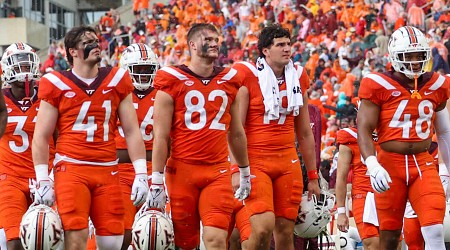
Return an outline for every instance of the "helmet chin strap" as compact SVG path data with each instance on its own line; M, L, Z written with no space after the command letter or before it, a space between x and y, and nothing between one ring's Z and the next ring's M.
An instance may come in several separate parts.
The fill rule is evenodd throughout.
M31 101L30 92L30 82L28 78L28 73L25 77L25 97L22 99L25 100Z
M411 98L416 99L422 99L422 98L419 92L418 91L417 87L418 83L418 74L415 74L414 77L414 89L411 95Z

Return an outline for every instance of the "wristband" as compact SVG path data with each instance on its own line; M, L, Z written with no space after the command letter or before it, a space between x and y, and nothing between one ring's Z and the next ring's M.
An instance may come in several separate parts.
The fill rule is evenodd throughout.
M319 176L317 170L311 170L307 172L308 178L310 180L315 180L319 178Z
M345 214L346 212L346 208L344 207L338 207L337 209L337 213L340 214Z
M365 165L366 165L369 172L376 167L380 165L377 160L376 156L372 155L370 156L368 156L365 160Z
M163 183L164 173L158 172L152 172L152 186L153 184L156 185L162 185Z
M246 167L239 167L240 176L242 177L246 177L250 176L250 167L248 166L244 166Z
M36 175L36 180L39 184L40 181L47 181L49 180L48 165L49 164L39 164L34 167Z
M147 163L146 159L138 159L134 161L133 160L132 164L134 168L135 172L135 174L147 174Z
M230 167L231 174L233 174L239 172L239 168L237 164L231 164Z

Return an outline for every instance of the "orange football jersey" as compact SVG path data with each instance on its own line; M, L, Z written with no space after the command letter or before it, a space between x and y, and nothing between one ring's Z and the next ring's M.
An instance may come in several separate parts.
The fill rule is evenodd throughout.
M10 88L2 89L4 95L8 114L6 129L4 134L0 141L0 173L27 178L35 178L34 164L32 160L31 145L33 137L37 113L39 109L40 102L35 94L30 101L18 101L14 98Z
M447 101L449 97L450 81L443 76L436 73L426 73L421 76L422 82L418 87L418 91L421 95L421 99L415 99L411 98L411 89L395 80L394 75L390 72L384 73L371 73L362 79L359 91L359 98L366 99L380 106L381 110L377 130L380 144L386 141L394 140L401 141L421 141L432 137L433 133L433 123L436 116L435 111L437 106L442 103Z
M293 148L295 143L294 116L290 113L286 113L287 105L286 84L284 79L279 80L279 90L282 102L282 106L280 109L280 119L269 121L266 113L263 101L263 97L258 80L255 64L245 63L236 63L233 67L246 77L243 81L249 92L249 103L247 115L245 123L245 127L250 155L253 150L259 150L270 151L289 148ZM310 85L309 79L305 70L301 67L297 70L302 71L299 78L302 95L306 92Z
M56 152L60 155L87 162L111 162L116 160L116 156L115 131L117 130L118 108L121 101L130 94L133 89L132 81L128 73L125 69L115 68L99 68L99 72L97 78L89 85L79 79L70 71L48 73L41 78L38 97L57 108L59 113L58 120L56 125L59 132L56 147Z
M337 132L337 138L336 143L340 145L341 144L346 146L350 148L352 152L353 157L351 163L350 168L353 172L352 190L352 194L361 193L373 192L370 182L370 177L366 174L367 168L361 161L361 156L359 148L357 142L357 128L343 128Z
M231 119L230 111L230 107L234 100L240 85L240 78L236 69L215 67L212 77L204 78L196 75L184 65L174 67L164 67L158 71L154 80L154 87L158 90L163 91L171 96L174 102L174 113L172 121L171 138L171 157L178 160L188 163L211 164L227 161L228 154L227 141L227 132L229 128Z
M145 144L146 150L152 150L153 146L153 125L154 99L157 91L152 89L148 89L147 91L139 91L135 89L132 94L133 104L136 110L141 133ZM118 130L116 130L116 145L117 149L127 149L126 141L124 135L123 131L120 125L120 120L118 126Z

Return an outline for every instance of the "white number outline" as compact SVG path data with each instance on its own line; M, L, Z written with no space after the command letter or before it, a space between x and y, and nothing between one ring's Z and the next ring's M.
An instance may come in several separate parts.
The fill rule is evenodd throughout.
M184 115L186 127L192 130L200 130L206 126L207 118L206 111L204 107L206 102L204 96L200 91L196 90L190 90L186 95L184 101L186 107L186 111ZM220 107L218 112L212 121L208 129L221 130L225 130L226 128L225 124L219 122L225 112L228 104L228 98L225 91L221 90L214 90L209 93L208 97L208 101L214 101L218 97L222 98L222 103ZM200 114L198 123L192 123L192 116L195 112ZM197 98L198 102L197 104L193 104L192 101L193 97Z
M434 112L433 109L433 104L428 100L424 100L419 103L417 109L419 113L419 118L415 122L415 126L414 126L416 133L419 138L424 139L428 138L430 134L431 117L432 117ZM402 128L402 138L410 138L410 130L413 126L413 121L411 121L411 114L404 114L405 109L408 103L408 100L402 100L398 106L389 124L389 127L394 128ZM427 123L427 129L423 132L422 125L423 123ZM429 108L429 113L425 113L426 108ZM403 120L399 120L403 117Z
M91 101L87 101L83 103L78 115L72 128L73 131L82 131L86 132L86 142L94 142L94 137L95 131L99 128L95 122L95 116L87 116L91 103ZM105 100L102 105L105 110L105 119L103 123L104 132L103 135L103 140L108 142L109 138L109 122L111 115L112 110L111 105L111 100ZM85 124L84 121L87 117L87 121Z

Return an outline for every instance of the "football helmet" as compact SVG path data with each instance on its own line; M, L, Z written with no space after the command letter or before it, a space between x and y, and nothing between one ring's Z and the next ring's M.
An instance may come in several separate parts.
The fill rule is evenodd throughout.
M314 238L318 236L322 231L326 230L326 226L331 220L332 216L331 211L335 204L335 196L332 194L322 189L321 194L319 200L313 193L312 198L309 202L308 199L308 192L303 194L299 212L294 230L294 234L302 238Z
M159 67L158 58L148 45L140 43L135 43L127 47L123 52L120 59L120 66L123 68L128 70L132 78L133 84L135 88L141 91L146 91L149 87L153 87L153 80Z
M348 231L347 233L341 232L340 233L340 249L343 250L358 250L362 249L362 241L356 228L354 227L349 227Z
M132 228L132 243L135 249L140 250L171 250L175 249L174 240L174 232L172 223L170 219L166 215L159 211L149 209L145 203L137 213Z
M38 205L32 204L22 218L20 225L20 237L22 245L25 250L46 249L52 250L57 249L63 245L63 240L64 240L62 223L57 212L48 206L42 204Z
M2 76L2 81L5 83L10 84L17 81L25 83L26 79L31 80L39 80L39 70L40 60L33 48L28 45L24 43L14 43L9 46L4 52L1 60Z
M428 39L425 36L420 30L412 26L405 26L398 29L392 34L388 43L389 60L390 60L395 71L405 74L408 78L413 79L415 75L419 76L425 73L425 68L431 59L431 50ZM409 53L413 53L416 52L423 52L423 59L415 61L410 61L405 58L405 55ZM421 70L413 70L413 65L418 63L422 64L421 65Z

